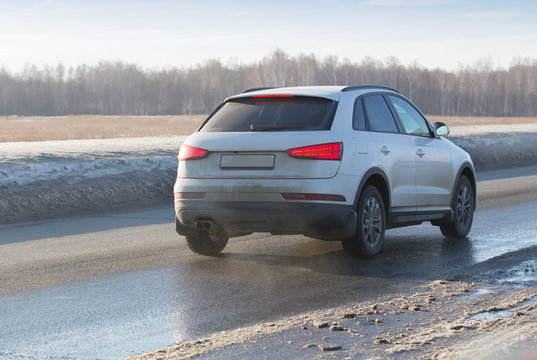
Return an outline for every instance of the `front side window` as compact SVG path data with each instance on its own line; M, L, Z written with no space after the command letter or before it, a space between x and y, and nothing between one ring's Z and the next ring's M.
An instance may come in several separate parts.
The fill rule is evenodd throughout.
M413 106L403 99L395 96L388 96L403 125L404 129L407 134L422 136L431 136L430 130L426 123L426 121Z
M336 102L328 99L322 98L298 96L291 97L252 97L236 99L224 103L206 122L199 131L206 132L237 132L260 131L305 131L326 130L330 129L335 111Z
M369 130L375 131L386 132L390 132L397 133L398 129L392 114L387 104L382 95L372 95L364 97L364 103L367 115Z

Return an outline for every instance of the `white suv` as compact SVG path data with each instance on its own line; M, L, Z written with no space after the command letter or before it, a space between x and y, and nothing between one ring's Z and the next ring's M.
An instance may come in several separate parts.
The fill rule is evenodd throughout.
M475 171L469 155L444 137L450 131L445 123L435 123L433 127L413 104L395 90L384 86L362 85L250 89L227 99L208 118L199 129L184 142L179 152L179 162L174 194L177 233L185 236L189 248L198 254L215 255L222 251L229 238L256 232L269 232L273 234L300 234L324 240L341 240L344 249L355 255L370 258L379 252L383 244L385 229L429 221L440 228L444 236L465 237L471 229L476 195Z

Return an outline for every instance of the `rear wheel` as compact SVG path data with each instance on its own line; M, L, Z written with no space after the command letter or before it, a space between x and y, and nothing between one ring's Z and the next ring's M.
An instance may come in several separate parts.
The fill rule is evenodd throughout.
M206 231L197 231L190 236L186 236L186 241L189 248L194 252L198 254L210 256L214 256L219 254L223 250L227 244L229 238L226 234L222 232L215 234L210 234Z
M440 225L440 229L443 235L447 237L464 238L469 232L471 228L473 220L474 204L474 193L470 182L466 176L462 175L458 181L454 198L452 202L453 218L452 222L446 224Z
M381 250L383 243L386 224L384 203L381 195L377 188L373 186L368 186L363 190L358 203L357 210L358 222L355 237L342 240L342 245L345 250L355 256L366 258L371 258L377 255Z

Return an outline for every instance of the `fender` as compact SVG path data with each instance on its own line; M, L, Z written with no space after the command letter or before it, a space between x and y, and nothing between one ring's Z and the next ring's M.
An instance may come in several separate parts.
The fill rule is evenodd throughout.
M468 178L473 188L474 196L473 202L474 209L476 209L477 197L477 190L476 177L475 170L473 164L469 161L465 161L460 167L455 178L455 181L453 185L452 192L452 199L451 203L453 206L453 202L455 198L455 193L458 181L458 180L462 174L466 169L470 169L472 176Z
M377 167L371 168L363 175L357 190L353 204L353 208L356 209L361 194L364 187L367 182L373 175L377 175L381 176L386 184L387 188L387 191L384 195L381 188L380 190L382 195L386 196L386 201L388 206L385 207L388 213L391 212L391 201L390 196L391 190L391 185L389 181L387 176L383 170Z

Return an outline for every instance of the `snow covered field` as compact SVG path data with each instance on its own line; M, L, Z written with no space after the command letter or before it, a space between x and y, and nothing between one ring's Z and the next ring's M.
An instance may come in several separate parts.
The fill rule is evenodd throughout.
M172 207L172 188L175 178L177 162L176 158L178 149L186 136L107 139L103 140L82 140L0 143L0 223L65 215L91 211L102 211L144 203L169 201ZM453 128L450 139L470 153L477 169L502 168L537 163L537 124L520 125L485 125Z

